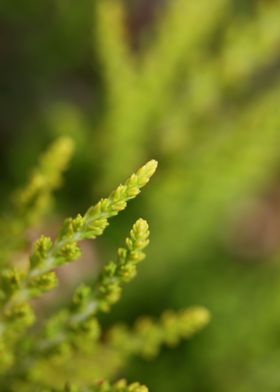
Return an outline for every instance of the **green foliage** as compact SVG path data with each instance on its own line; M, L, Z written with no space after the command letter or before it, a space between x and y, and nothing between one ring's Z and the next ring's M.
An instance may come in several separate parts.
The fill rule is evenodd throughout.
M39 223L44 216L49 211L51 202L51 197L54 190L61 186L62 180L62 175L66 168L73 152L73 143L70 138L62 137L54 142L47 152L41 156L38 167L34 169L30 176L27 185L16 191L12 198L12 203L8 214L4 216L0 222L0 228L1 264L8 258L10 252L14 251L18 246L22 245L20 241L24 241L24 236L28 229Z
M280 94L279 73L280 1L252 0L195 0L93 0L51 2L1 0L0 28L2 38L0 84L4 86L0 124L7 136L0 145L4 152L1 197L5 202L6 192L14 178L22 177L26 159L36 155L44 142L58 136L72 136L77 143L75 161L61 199L59 214L83 209L93 196L97 198L121 180L129 167L135 167L153 155L161 161L161 167L155 180L156 186L144 194L140 204L133 205L132 216L144 211L152 225L153 237L150 250L152 263L143 263L142 279L136 280L110 318L130 320L140 312L161 313L163 302L173 309L197 302L205 304L214 312L215 321L201 338L167 357L163 355L153 367L136 361L127 369L128 379L141 379L153 388L162 392L173 390L240 392L262 391L277 392L280 384L279 367L279 237L278 212L280 119L278 105ZM0 225L1 260L6 270L7 255L16 248L20 250L27 235L18 235L10 223L19 220L12 205L7 211L5 222ZM107 236L101 239L98 254L113 248L129 223L130 215L123 214L117 225L113 223ZM22 274L8 268L3 274L3 283L15 291ZM51 271L39 277L41 289L55 284L55 277ZM23 254L14 255L13 260L26 259L26 247ZM77 248L67 248L68 256L76 256ZM103 352L98 358L104 369L110 371L101 359L107 357ZM67 376L69 380L76 370L70 367ZM50 365L39 365L49 374ZM176 365L188 362L188 369ZM27 314L25 323L31 323L31 316ZM79 371L91 364L90 359Z
M132 332L125 325L115 326L109 333L108 340L110 345L121 352L126 356L135 355L139 355L147 359L155 357L159 352L161 345L165 344L171 347L177 345L181 339L186 339L190 337L209 322L209 312L204 308L195 307L176 313L169 311L163 313L158 323L150 318L146 317L138 320Z
M92 392L148 392L148 388L144 386L139 384L140 383L135 383L128 385L126 381L124 380L120 380L117 382L113 384L115 385L111 385L107 382L101 381L99 382L94 386L88 389L87 390L87 391ZM83 390L77 388L72 386L66 386L65 390L63 391L68 392L83 392Z
M44 391L50 388L61 388L66 381L73 382L77 387L67 384L64 391L137 392L146 392L147 388L137 383L129 385L123 380L112 385L108 382L100 382L86 389L89 376L84 377L82 372L83 362L91 358L98 368L98 358L106 359L108 370L95 369L93 379L115 376L131 355L157 354L161 344L165 343L172 346L182 338L187 338L207 324L209 315L205 309L191 309L178 314L166 313L157 325L147 319L137 326L135 332L125 332L120 342L118 328L105 337L97 316L99 312L108 312L121 296L123 286L129 282L136 276L137 266L145 257L144 250L149 242L149 228L146 220L138 219L132 227L123 247L119 248L116 259L104 265L93 284L82 283L76 290L70 303L43 320L37 318L31 300L54 288L58 283L56 271L60 267L81 257L80 241L101 236L108 225L108 220L126 208L127 202L137 196L142 188L147 184L157 168L157 161L151 160L112 192L109 196L88 209L85 214L66 219L54 240L48 237L42 236L35 242L26 268L16 264L8 268L10 260L6 260L7 267L1 269L0 290L1 309L0 314L0 380L3 391L32 390ZM60 173L65 164L65 157L71 145L70 140L65 139L54 144L41 160L41 166L34 174L30 183L19 195L24 217L32 215L35 210L37 218L42 212L37 203L30 207L27 201L50 195L51 191L60 183ZM57 375L53 380L50 375L58 366L63 369L62 378ZM75 358L75 372L68 377L72 364ZM34 326L35 321L40 322Z

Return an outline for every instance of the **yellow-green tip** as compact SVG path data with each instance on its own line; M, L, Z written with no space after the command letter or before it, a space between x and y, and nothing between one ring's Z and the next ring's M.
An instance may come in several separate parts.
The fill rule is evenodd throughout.
M145 167L147 171L147 174L148 172L151 177L155 172L156 170L158 165L158 161L157 161L153 159L149 161L145 164L144 168Z
M204 307L196 306L197 307L192 307L182 311L180 319L183 334L190 335L201 330L202 329L210 322L211 316L209 310Z

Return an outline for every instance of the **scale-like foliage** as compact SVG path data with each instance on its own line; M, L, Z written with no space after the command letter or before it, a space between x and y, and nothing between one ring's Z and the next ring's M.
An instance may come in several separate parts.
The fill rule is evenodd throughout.
M77 387L67 384L64 391L137 392L146 392L147 388L137 383L129 385L123 380L111 385L109 382L100 382L84 390L88 380L76 371L74 375L54 378L49 378L54 366L60 365L66 374L74 359L85 357L97 362L99 357L111 363L110 376L114 376L118 370L128 360L127 345L130 341L132 346L142 345L142 350L136 347L129 354L137 355L147 351L157 352L161 344L166 343L171 345L181 338L187 338L204 326L208 321L207 310L191 310L178 314L165 314L158 325L151 323L150 327L137 329L135 333L127 333L122 342L117 338L117 328L107 341L98 320L98 312L108 312L121 296L123 286L132 280L137 272L137 266L145 257L144 250L149 242L149 225L144 219L138 219L132 227L123 247L119 248L116 259L105 264L93 284L81 284L76 290L70 303L49 317L44 326L35 326L34 331L29 328L37 321L31 300L54 288L57 284L56 270L63 265L77 260L81 255L79 242L86 239L93 239L102 235L110 219L126 208L128 201L136 197L142 188L147 184L157 168L157 161L151 160L112 192L109 196L88 209L84 215L66 219L55 239L43 236L34 244L27 268L16 265L2 269L0 284L0 300L1 304L0 317L0 381L5 391L46 390L60 387L62 383L74 381ZM60 181L60 170L64 165L65 141L56 144L42 159L40 169L36 171L30 184L20 194L21 205L25 216L30 215L29 200L39 198L38 194L49 195L51 191ZM101 369L95 375L94 380L108 375ZM43 186L36 186L38 178L42 179ZM82 371L77 362L76 368Z

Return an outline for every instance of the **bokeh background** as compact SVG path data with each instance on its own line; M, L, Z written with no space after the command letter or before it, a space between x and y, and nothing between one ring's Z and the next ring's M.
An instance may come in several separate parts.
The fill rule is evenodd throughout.
M137 280L126 289L122 300L104 320L104 324L117 320L131 322L141 314L157 315L165 308L180 308L195 304L206 305L212 313L211 325L199 335L172 351L166 349L155 362L133 361L124 372L129 380L139 379L153 391L244 392L280 391L280 71L280 1L274 0L86 0L0 0L0 95L1 209L6 210L12 189L25 182L28 172L48 143L62 135L70 135L76 142L76 152L63 187L56 195L56 204L39 230L50 230L55 221L84 209L113 188L146 160L153 158L159 160L159 171L140 198L130 204L125 213L113 222L103 238L87 251L96 262L109 259L134 220L140 215L150 221L152 237L147 260L141 266Z

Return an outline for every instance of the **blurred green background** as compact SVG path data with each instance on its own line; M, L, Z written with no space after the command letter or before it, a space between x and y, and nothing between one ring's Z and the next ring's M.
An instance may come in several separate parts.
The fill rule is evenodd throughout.
M0 0L0 58L1 206L5 210L11 190L25 181L26 175L46 145L60 135L70 135L76 142L76 153L62 189L56 195L57 202L53 213L59 217L82 211L99 197L105 195L134 170L150 158L158 159L160 165L156 177L140 199L132 203L123 215L112 223L103 240L98 242L96 251L100 259L106 260L118 245L132 222L140 215L150 221L152 236L147 260L140 269L138 279L126 290L122 301L104 321L123 320L132 322L140 313L158 315L165 307L179 308L194 304L206 305L212 312L212 324L197 337L172 351L166 350L153 364L136 360L124 371L130 380L139 379L150 387L151 391L246 392L280 391L280 130L280 0L266 0L120 0Z

